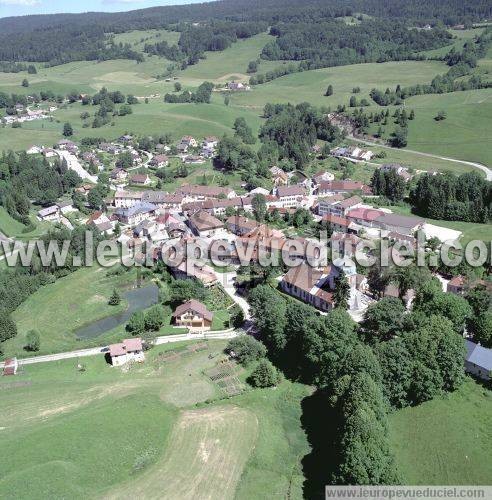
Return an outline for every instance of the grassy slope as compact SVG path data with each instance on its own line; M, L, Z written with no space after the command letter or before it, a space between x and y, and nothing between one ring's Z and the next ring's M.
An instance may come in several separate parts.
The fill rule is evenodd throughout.
M18 330L18 335L2 344L5 356L10 354L25 357L27 353L23 350L28 330L37 329L42 337L40 354L81 348L88 343L77 341L72 331L90 322L113 314L125 309L127 305L123 300L119 306L108 306L108 299L115 287L124 283L128 283L136 278L135 272L130 272L118 277L106 277L106 269L95 266L90 268L83 268L42 288L28 298L13 314ZM94 340L98 346L107 339L107 334Z
M257 112L226 107L223 103L222 97L214 95L213 104L167 104L158 99L153 99L147 104L142 103L133 107L133 114L122 117L116 117L114 126L109 125L99 128L82 128L83 123L80 117L81 111L87 111L92 114L96 111L95 107L84 107L78 103L69 106L65 109L61 109L57 112L55 121L42 120L25 123L21 129L7 128L0 136L0 149L11 148L15 150L24 149L35 143L39 144L52 145L62 137L63 122L69 121L73 125L75 133L74 140L84 137L105 137L109 139L115 139L126 132L131 131L140 134L157 135L167 133L171 133L176 140L183 135L188 134L201 138L207 135L221 136L230 132L236 116L244 116L249 124L255 131L259 128L261 120Z
M196 85L205 80L216 82L223 82L234 79L244 81L249 80L249 75L246 74L247 65L252 60L256 60L259 56L264 46L275 38L267 34L260 34L248 39L240 40L232 45L229 49L221 52L208 52L205 59L201 60L197 65L190 66L180 73L180 77L186 84ZM260 73L280 64L275 62L261 61L259 68Z
M490 429L492 422L492 392L469 379L459 391L446 397L422 404L418 407L405 409L397 412L390 418L391 438L398 464L405 478L405 484L489 484L492 476L492 463L490 459L490 451L492 444Z
M322 105L334 107L340 103L348 103L354 87L359 86L362 92L356 97L369 99L369 92L374 87L394 87L399 83L403 85L428 82L437 74L444 71L445 67L443 63L436 61L415 62L411 61L398 62L361 64L328 68L288 75L256 87L253 91L234 94L231 102L235 105L248 107L253 106L261 108L268 102L277 103L288 102L297 103L308 101L316 105ZM329 83L333 86L334 94L328 98L323 95Z
M465 160L477 162L492 166L492 132L490 126L490 118L492 114L492 89L475 90L437 95L422 95L412 97L406 100L407 113L412 108L415 112L415 119L409 122L408 148L424 152ZM384 136L388 138L395 127L394 120L392 117L384 128L385 132ZM444 121L435 121L435 116L442 110L446 111L447 117ZM369 110L378 112L385 108L373 106ZM371 132L375 133L378 128L378 124L372 124ZM462 168L466 171L466 166L455 165L456 168ZM390 117L396 108L390 107Z
M420 52L428 57L441 57L445 55L453 48L457 51L461 51L463 47L466 42L471 40L478 36L483 32L483 28L473 28L475 29L457 30L452 30L454 29L447 30L455 37L451 44L440 48Z
M180 32L171 31L160 29L152 29L150 30L135 30L114 35L114 39L115 43L122 43L124 44L129 43L134 50L143 51L144 47L146 43L153 44L160 42L165 41L172 45L177 43L180 36Z
M9 387L13 378L0 378L0 413L2 442L13 454L1 454L0 465L3 473L0 479L0 497L37 498L41 496L83 498L114 494L119 487L149 495L157 488L172 497L168 482L181 478L178 486L183 497L220 488L222 498L233 498L236 488L238 498L253 498L262 495L301 498L302 477L299 460L310 451L300 423L300 402L309 392L305 386L284 382L275 390L257 390L196 410L193 405L219 396L218 388L201 372L216 364L217 358L209 359L209 353L219 354L225 342L209 342L210 349L164 365L153 364L158 353L178 346L161 346L148 352L146 363L126 373L108 366L101 357L82 359L87 371L78 372L75 359L40 365L27 365L14 381L32 383L25 387ZM136 464L143 464L142 470L137 470ZM192 467L198 474L189 473Z

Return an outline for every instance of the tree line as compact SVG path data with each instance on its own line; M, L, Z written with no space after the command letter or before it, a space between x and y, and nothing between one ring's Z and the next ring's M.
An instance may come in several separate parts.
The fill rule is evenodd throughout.
M53 204L62 195L73 190L82 181L77 173L68 169L65 161L55 161L52 166L45 158L34 157L23 152L17 155L12 152L3 153L0 159L0 205L4 207L10 216L26 225L30 225L29 213L32 206L32 202L45 206Z
M425 174L420 176L415 187L410 194L410 201L417 214L435 219L485 223L489 222L491 215L492 191L492 182L486 180L474 171L457 176L451 173L440 175Z
M477 59L485 56L489 47L492 45L492 28L488 28L474 41L466 43L462 52L458 52L453 49L443 58L451 68L443 75L438 75L434 77L430 84L418 84L402 88L399 84L394 91L387 88L384 92L375 88L371 90L370 95L373 100L380 106L396 105L401 105L406 98L416 95L429 94L438 94L484 88L489 88L492 84L491 82L483 80L480 74L473 74L473 71L477 64ZM470 74L469 78L462 78Z

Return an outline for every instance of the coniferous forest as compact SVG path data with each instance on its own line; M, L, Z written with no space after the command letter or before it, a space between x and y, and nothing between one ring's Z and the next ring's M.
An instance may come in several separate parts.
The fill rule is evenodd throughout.
M254 0L215 2L189 5L157 7L128 12L108 13L61 14L4 18L0 20L0 61L18 62L23 61L43 62L49 65L56 65L75 60L100 60L127 58L141 61L142 55L132 50L129 45L113 43L110 34L137 29L170 28L182 32L177 46L150 45L145 49L150 53L155 53L190 64L196 63L205 50L223 50L238 38L245 38L266 29L267 24L278 39L264 48L263 57L269 59L305 60L310 68L371 61L408 59L414 51L436 48L446 44L447 36L443 30L408 30L409 27L419 27L428 24L436 27L461 23L467 24L492 16L492 4L486 0L473 0L465 3L454 0L447 0L432 4L416 1L397 0L390 3L380 0L308 0L301 5L293 0L267 0L260 5ZM365 14L379 19L363 19L358 26L348 26L336 18L354 14Z

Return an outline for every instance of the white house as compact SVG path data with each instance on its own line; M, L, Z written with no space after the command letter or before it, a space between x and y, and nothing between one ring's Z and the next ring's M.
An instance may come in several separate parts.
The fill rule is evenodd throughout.
M111 364L114 366L121 366L129 362L143 362L145 358L142 345L142 340L139 338L134 338L130 339L125 339L122 343L112 344L109 347L109 353L111 360Z
M31 154L40 154L43 152L43 148L39 146L35 145L34 145L27 149L26 153L30 155Z

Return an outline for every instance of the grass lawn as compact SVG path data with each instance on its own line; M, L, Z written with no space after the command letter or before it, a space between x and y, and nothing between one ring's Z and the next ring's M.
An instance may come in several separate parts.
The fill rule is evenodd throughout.
M492 393L469 378L459 391L442 398L438 398L414 408L403 409L390 416L390 439L400 469L404 477L404 484L465 485L489 484L492 476L492 462L490 458L490 450L492 446L492 435L490 431L492 423Z
M11 236L22 233L22 230L26 227L22 223L12 218L7 212L4 207L0 207L0 231L7 236Z
M175 361L158 362L158 353L181 348L178 344L157 347L146 353L146 362L127 371L110 367L101 356L81 359L86 371L77 370L77 360L67 360L37 365L26 365L15 379L5 377L0 380L0 418L3 443L13 453L0 456L0 496L30 498L81 498L132 494L141 498L154 496L187 498L208 493L211 497L230 498L286 497L301 498L303 477L300 461L310 450L301 423L301 402L310 392L307 387L285 381L276 389L252 390L227 400L215 401L221 394L216 386L203 372L216 364L226 343L222 341L209 341L207 350L194 353Z
M6 235L15 239L24 240L33 239L37 238L48 231L51 226L51 224L47 222L41 222L37 220L35 214L36 210L32 211L30 218L35 227L32 231L24 232L26 228L24 225L10 216L3 207L0 207L0 231Z
M211 330L223 330L229 328L229 324L230 314L226 309L221 309L223 310L218 310L214 311L214 316L213 318Z
M2 344L5 356L14 355L25 357L30 354L23 349L26 341L26 333L33 328L39 331L41 339L41 346L39 354L77 349L90 345L100 345L110 338L112 334L119 333L121 339L124 332L123 325L117 332L113 331L95 338L93 341L77 341L74 331L78 328L98 319L115 314L126 309L127 305L123 299L119 306L108 306L108 299L115 287L129 283L135 279L135 271L130 271L118 277L107 277L105 268L95 267L82 268L71 274L58 280L54 283L41 288L27 299L11 316L17 324L18 335Z
M348 104L353 88L359 85L361 92L356 95L358 99L365 98L369 100L369 91L375 87L395 87L398 83L402 86L419 83L428 83L436 75L446 71L446 67L442 62L434 61L403 61L397 62L360 64L327 68L288 75L255 87L251 91L233 94L231 98L231 105L247 108L254 107L261 110L267 102L276 103L292 102L296 104L306 101L318 106L325 105L334 108L339 104ZM333 86L334 92L332 96L328 97L323 96L329 83Z

